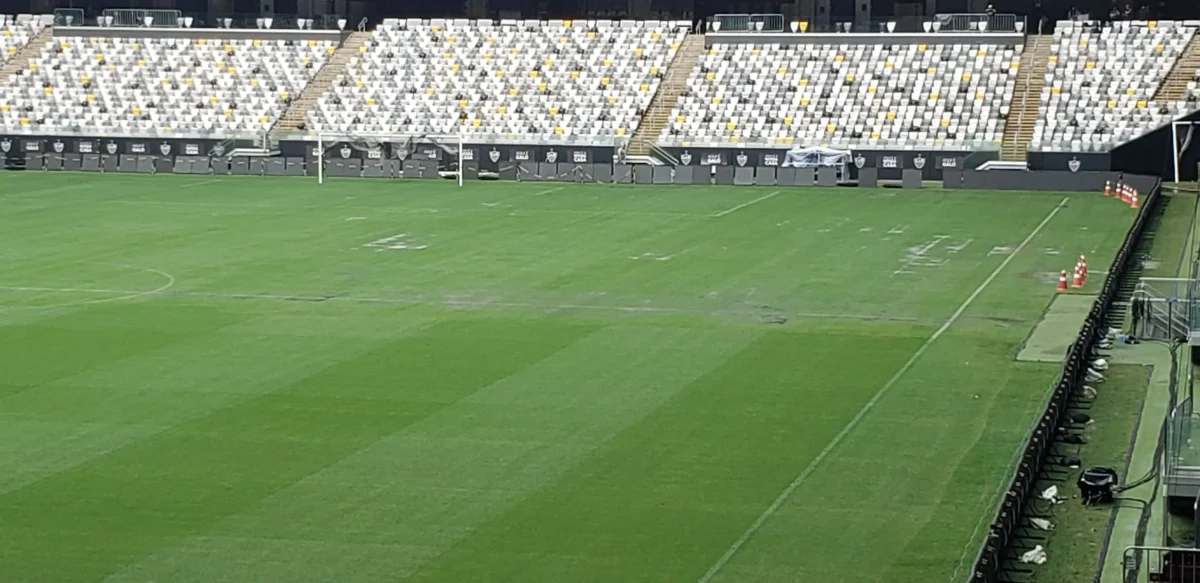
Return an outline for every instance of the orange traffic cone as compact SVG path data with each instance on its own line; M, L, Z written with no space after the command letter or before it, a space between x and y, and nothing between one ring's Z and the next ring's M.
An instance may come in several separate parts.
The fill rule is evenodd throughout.
M1131 208L1136 209L1140 208L1139 205L1138 194L1135 189L1132 194L1131 202L1130 204Z
M1085 280L1086 280L1088 274L1087 261L1085 255L1080 255L1078 265L1079 265Z
M1104 196L1109 198L1112 194L1111 183L1111 181L1106 181L1104 192Z
M1124 203L1127 199L1127 193L1128 189L1125 185L1121 185L1117 199Z
M1057 288L1058 292L1063 292L1068 291L1068 286L1067 273L1065 270L1060 273L1060 276Z
M1077 267L1074 272L1072 279L1071 286L1073 288L1082 288L1084 283L1083 275L1081 269Z

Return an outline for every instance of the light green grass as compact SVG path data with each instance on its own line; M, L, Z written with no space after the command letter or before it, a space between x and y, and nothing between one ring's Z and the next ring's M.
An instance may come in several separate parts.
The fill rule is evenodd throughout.
M1058 367L1012 360L1055 290L1046 274L1069 268L1082 252L1101 270L1133 218L1129 210L1098 195L793 189L719 217L714 215L763 196L763 189L575 186L479 182L461 190L446 183L287 179L21 174L0 174L0 485L0 581L547 581L697 581L825 449L827 453L711 580L716 581L946 581L965 575L1025 433ZM904 365L994 272L996 276L910 368ZM1070 202L997 274L1003 261L1067 196ZM423 250L381 250L363 245L400 234ZM878 396L851 431L842 431Z

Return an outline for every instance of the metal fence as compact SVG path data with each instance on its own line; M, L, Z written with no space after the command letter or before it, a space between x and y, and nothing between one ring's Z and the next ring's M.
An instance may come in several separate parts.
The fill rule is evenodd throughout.
M950 14L937 14L934 19L940 32L1024 32L1025 18L1012 14L952 13Z
M1124 572L1122 580L1128 583L1148 580L1170 583L1200 583L1200 549L1142 546L1128 547L1124 553ZM1148 575L1143 577L1143 572Z
M937 33L941 32L954 33L974 32L979 33L1024 33L1026 23L1024 17L1012 14L954 13L937 15L931 20L919 17L906 17L884 20L863 20L822 23L803 21L788 22L782 14L716 14L709 23L708 30L712 32L751 32L774 33L785 32L808 33L818 32L851 33Z
M1187 296L1189 303L1189 321L1191 324L1191 334L1196 334L1200 332L1196 327L1200 327L1200 278L1200 258L1191 263L1190 280L1187 292Z
M54 26L81 26L85 25L85 15L82 9L74 8L60 8L54 10L53 16L54 20L53 22Z
M710 29L715 32L783 32L785 28L785 20L783 14L716 14L712 19Z
M130 9L107 9L102 12L99 23L104 26L121 27L150 27L173 28L180 27L181 12L177 10L152 10Z
M1189 321L1191 309L1188 294L1193 281L1186 278L1158 278L1144 277L1139 279L1131 299L1131 332L1137 338L1170 341L1189 336L1190 331Z

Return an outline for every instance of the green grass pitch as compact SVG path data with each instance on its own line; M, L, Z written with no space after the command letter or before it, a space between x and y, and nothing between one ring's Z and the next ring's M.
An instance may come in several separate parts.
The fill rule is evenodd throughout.
M1134 214L1103 195L925 191L575 186L554 184L409 182L174 176L27 173L0 176L0 582L253 581L607 582L946 581L964 578L1025 433L1042 404L1058 367L1015 362L1015 352L1053 296L1056 274L1087 253L1095 287Z

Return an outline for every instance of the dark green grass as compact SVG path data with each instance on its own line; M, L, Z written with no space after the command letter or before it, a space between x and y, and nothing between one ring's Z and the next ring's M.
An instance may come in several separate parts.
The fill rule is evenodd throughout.
M1112 505L1084 506L1076 499L1078 492L1076 484L1081 470L1076 470L1058 486L1061 493L1074 499L1053 508L1051 519L1056 529L1046 548L1054 558L1038 568L1037 581L1050 583L1094 580L1099 570L1099 563L1113 516ZM1127 465L1130 444L1146 395L1148 367L1133 365L1115 365L1110 368L1103 392L1088 411L1094 422L1083 433L1086 444L1071 452L1085 461L1085 467L1111 467L1122 473ZM1121 553L1123 549L1110 547L1109 552ZM1135 507L1135 502L1124 502Z
M729 213L769 190L477 184L461 189L442 182L331 181L322 187L301 179L0 174L0 468L0 581L375 581L696 581L703 577L791 483L795 486L711 581L949 581L968 567L1014 457L1058 367L1013 362L1014 352L1053 294L1052 275L1086 252L1097 270L1112 255L1133 215L1099 195L831 190L789 190ZM1070 200L1002 271L996 269L1066 196ZM909 360L978 289L960 317L910 365ZM368 243L400 235L423 250L377 249Z

